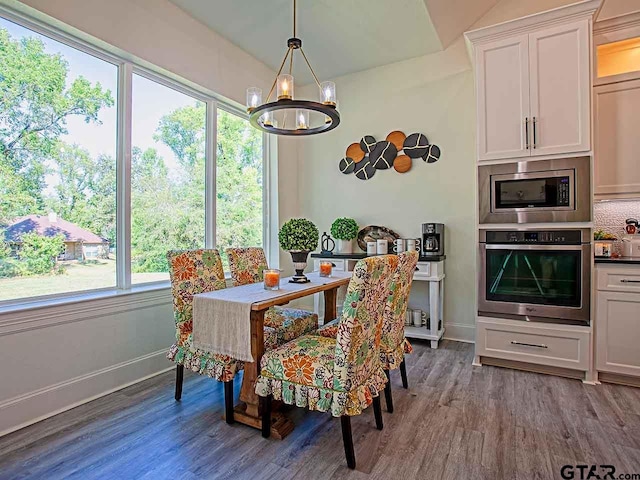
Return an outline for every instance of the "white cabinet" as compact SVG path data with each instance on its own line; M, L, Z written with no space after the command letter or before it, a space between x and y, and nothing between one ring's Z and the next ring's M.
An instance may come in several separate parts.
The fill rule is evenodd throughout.
M530 100L531 130L531 153L535 156L587 151L590 149L590 101L591 83L589 22L582 21L545 29L529 35Z
M480 46L476 50L478 121L478 152L480 160L529 156L527 133L529 126L526 121L529 117L529 77L528 54L528 35L522 35Z
M590 151L591 113L590 107L591 85L591 16L598 2L583 2L584 11L580 14L572 13L571 20L563 19L563 8L541 14L543 21L536 16L466 33L467 38L473 43L475 52L477 107L477 137L478 161L525 157L537 157Z
M640 198L640 135L638 135L638 126L640 122L640 79L598 86L594 88L595 141L594 176L595 185L594 192L597 199L618 198Z
M573 326L528 322L485 317L477 317L476 355L480 357L488 357L584 371L589 370L590 350L590 332L588 327Z
M640 377L640 264L636 267L630 267L622 266L598 266L597 270L598 282L598 289L596 301L596 367L598 371Z

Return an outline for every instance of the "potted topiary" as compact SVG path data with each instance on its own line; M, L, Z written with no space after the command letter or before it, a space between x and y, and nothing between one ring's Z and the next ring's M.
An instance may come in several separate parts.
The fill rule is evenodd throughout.
M358 233L358 225L354 219L343 217L337 219L332 223L331 230L332 236L338 239L338 252L344 254L348 254L352 253L352 249L353 239L355 239Z
M294 218L286 222L281 228L278 235L280 247L290 252L296 273L290 282L295 283L308 283L309 279L303 273L306 266L309 252L315 250L318 244L319 231L314 223L306 219L298 218Z

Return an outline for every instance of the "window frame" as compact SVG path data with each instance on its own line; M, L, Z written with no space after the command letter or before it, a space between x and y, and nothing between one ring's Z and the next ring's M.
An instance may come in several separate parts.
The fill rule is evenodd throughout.
M117 67L116 121L116 236L118 247L115 286L89 290L75 291L0 301L0 313L95 299L168 288L170 281L164 280L132 284L131 277L131 199L132 109L133 99L132 94L133 74L138 75L201 101L206 104L205 173L205 248L215 248L216 240L216 164L217 142L217 113L219 109L248 120L248 113L230 101L211 91L179 76L166 72L161 68L98 40L81 31L82 38L59 27L8 7L0 5L0 18L111 64ZM270 165L271 161L268 134L262 134L262 150L263 186L262 191L263 213L263 247L266 253L270 251ZM106 48L120 51L120 53L109 52Z

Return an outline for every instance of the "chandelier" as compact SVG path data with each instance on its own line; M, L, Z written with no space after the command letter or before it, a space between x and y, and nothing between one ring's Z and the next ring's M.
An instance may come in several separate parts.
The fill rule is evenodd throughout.
M330 81L320 82L310 64L302 48L302 40L296 37L296 0L293 0L293 36L287 40L287 50L264 104L262 102L262 92L260 88L252 87L247 89L247 110L250 115L250 123L255 127L265 132L280 135L312 135L329 131L337 127L340 122L340 116L336 107L336 90L335 83ZM319 91L319 101L294 99L293 53L299 50L314 79ZM288 59L288 73L282 73ZM275 89L277 100L271 101Z

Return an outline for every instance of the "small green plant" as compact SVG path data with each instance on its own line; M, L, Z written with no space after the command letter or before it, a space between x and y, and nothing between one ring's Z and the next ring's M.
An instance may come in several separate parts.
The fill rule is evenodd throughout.
M594 240L617 240L616 236L601 229L594 232Z
M312 251L316 249L318 244L319 232L315 224L307 219L299 218L294 218L286 222L281 228L278 235L280 245L283 250L292 251L302 250L303 251Z
M334 238L347 241L356 238L358 231L358 225L355 220L347 217L343 217L335 220L332 224L331 229L331 233Z

